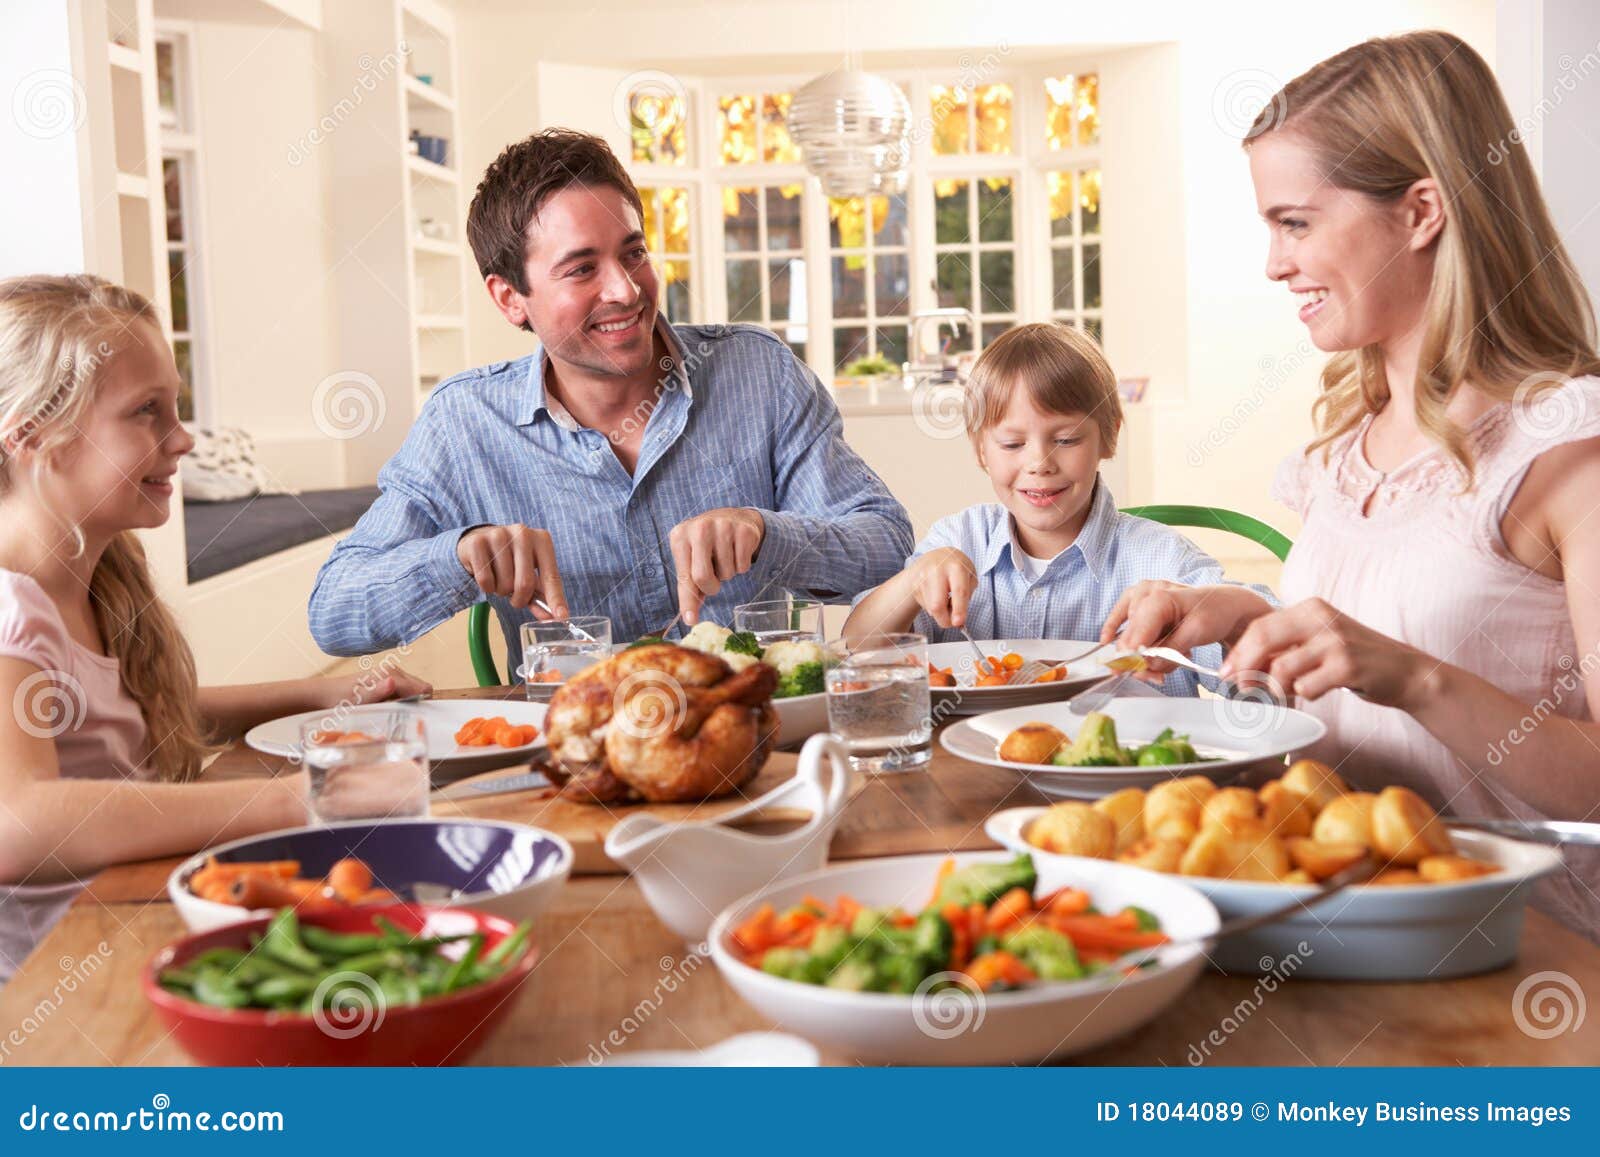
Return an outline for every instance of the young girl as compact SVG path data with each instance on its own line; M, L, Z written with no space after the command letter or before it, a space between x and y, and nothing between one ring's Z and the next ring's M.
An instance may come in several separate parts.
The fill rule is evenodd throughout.
M1113 456L1123 417L1114 374L1095 341L1079 329L1044 323L1012 328L986 349L975 364L968 385L967 425L981 468L987 473L999 503L979 504L936 523L900 574L860 598L843 628L848 639L879 631L915 630L935 642L961 639L961 628L977 639L1055 638L1093 641L1124 590L1143 579L1164 579L1192 585L1223 583L1221 564L1162 524L1120 513L1098 473L1099 462ZM1169 676L1162 689L1169 694L1195 694L1195 676L1182 670ZM1212 667L1221 659L1219 648L1197 648L1195 660Z
M1289 115L1261 117L1246 142L1259 211L1271 230L1266 274L1300 296L1299 314L1316 346L1333 354L1322 374L1318 437L1281 468L1276 491L1305 521L1282 574L1288 609L1278 611L1237 593L1136 588L1106 626L1141 644L1167 635L1180 648L1220 640L1231 644L1230 668L1270 678L1328 725L1319 753L1357 787L1410 786L1443 811L1465 816L1594 819L1600 795L1600 537L1600 367L1591 302L1555 229L1493 73L1471 46L1443 32L1422 32L1355 45L1292 80L1266 107ZM1536 903L1592 937L1600 937L1600 854L1570 846L1563 871L1538 885Z
M286 714L427 691L426 685L400 671L370 687L335 678L198 689L191 652L154 587L136 531L166 522L179 461L194 445L176 416L179 376L148 300L91 276L35 277L0 281L0 701L13 709L0 714L0 982L9 976L64 910L87 877L110 863L183 853L206 845L306 821L296 777L194 785L213 743L238 736L258 722Z

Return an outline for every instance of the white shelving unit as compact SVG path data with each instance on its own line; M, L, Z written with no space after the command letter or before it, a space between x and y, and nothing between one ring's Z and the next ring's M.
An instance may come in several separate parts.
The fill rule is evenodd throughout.
M165 214L156 77L153 0L105 0L104 61L109 74L110 105L114 168L111 181L117 202L115 249L120 268L114 275L104 262L98 269L145 295L156 304L166 336L171 337L170 291L167 272Z
M368 481L398 447L411 420L439 380L467 367L466 302L470 257L466 244L456 81L460 74L452 13L431 0L342 0L323 9L330 94L361 93L346 122L325 144L334 169L334 224L337 237L353 258L340 263L337 275L340 315L360 323L341 325L341 366L372 376L382 391L389 420L348 447L350 482ZM435 163L412 151L412 133L445 141L444 164Z

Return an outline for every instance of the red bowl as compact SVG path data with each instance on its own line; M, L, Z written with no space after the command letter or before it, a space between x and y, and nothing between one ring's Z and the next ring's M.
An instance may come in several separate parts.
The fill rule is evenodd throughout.
M386 1008L381 1000L356 1000L351 1007L314 1016L282 1011L223 1009L205 1005L162 988L156 979L165 968L181 965L205 950L218 947L249 948L251 934L262 934L270 920L261 917L183 938L160 950L147 965L142 978L143 991L183 1050L202 1064L228 1066L427 1065L460 1064L473 1054L511 1010L536 963L537 949L530 947L516 964L494 980L408 1007ZM301 922L339 932L371 932L375 915L382 915L409 932L439 935L482 931L487 951L513 932L515 926L504 918L468 909L406 905L301 915Z

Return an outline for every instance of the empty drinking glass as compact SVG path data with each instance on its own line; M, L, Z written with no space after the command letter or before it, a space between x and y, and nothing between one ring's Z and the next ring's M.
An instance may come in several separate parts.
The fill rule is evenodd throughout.
M597 616L525 622L521 628L523 660L518 672L523 678L528 699L548 698L558 684L612 654L612 625L608 618Z
M762 649L773 643L782 640L806 640L820 643L824 642L823 605L815 600L800 598L785 598L737 605L734 610L734 630L754 633Z
M829 730L845 744L853 769L865 773L909 771L924 767L930 761L932 727L926 639L918 634L896 633L869 635L853 642L841 639L828 644L825 673Z
M429 767L425 726L419 713L395 707L372 706L339 713L301 725L300 752L307 779L306 797L312 825L359 819L412 818L429 814Z

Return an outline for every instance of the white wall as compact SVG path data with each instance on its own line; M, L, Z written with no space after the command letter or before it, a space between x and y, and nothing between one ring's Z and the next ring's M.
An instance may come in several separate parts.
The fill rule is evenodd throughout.
M300 164L289 164L290 149L326 111L318 33L288 24L277 28L200 21L196 25L200 132L205 152L202 180L207 211L206 266L211 283L214 424L245 427L255 437L266 465L286 483L303 489L345 485L343 444L318 434L311 399L318 383L335 370L336 327L357 320L337 317L331 277L335 253L330 224L327 147L302 150Z

